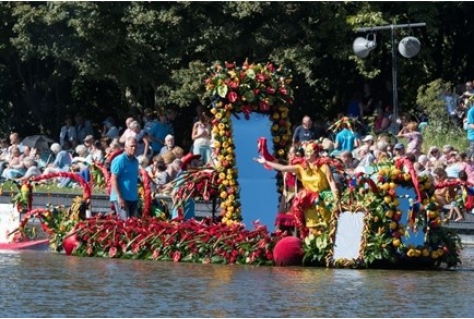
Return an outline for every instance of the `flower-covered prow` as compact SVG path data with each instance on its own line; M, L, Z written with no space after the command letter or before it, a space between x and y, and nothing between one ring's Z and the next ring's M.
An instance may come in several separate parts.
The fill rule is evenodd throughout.
M273 140L273 154L276 159L286 159L286 154L291 142L291 124L288 119L288 106L293 104L293 91L290 86L292 79L289 70L282 67L276 68L272 63L262 64L249 64L247 60L240 67L233 63L224 63L216 62L209 70L210 75L204 82L206 92L203 98L211 101L212 108L211 112L214 117L212 121L213 128L214 150L217 159L216 168L220 177L218 181L221 198L221 214L225 223L240 222L241 216L239 198L239 186L237 180L237 170L235 166L235 158L231 114L243 113L245 118L249 119L252 112L267 114L273 123L271 129ZM277 191L281 193L283 184L281 174L277 174Z

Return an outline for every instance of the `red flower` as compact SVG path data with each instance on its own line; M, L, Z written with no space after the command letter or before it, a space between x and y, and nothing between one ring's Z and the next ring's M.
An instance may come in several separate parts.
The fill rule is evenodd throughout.
M264 75L259 73L259 74L256 75L256 81L259 82L264 82L265 78Z
M260 110L262 111L266 111L265 112L270 110L270 107L267 101L260 101L259 106L260 106Z
M109 250L109 256L110 258L114 258L116 256L117 252L117 248L115 247L111 247Z
M233 103L237 101L238 96L236 92L232 91L230 92L229 92L227 97L229 101L229 102Z
M267 69L272 73L276 72L275 71L275 68L272 63L268 63L270 64L267 64Z
M271 95L273 95L275 93L275 89L271 87L267 87L266 90L267 93Z
M175 262L179 262L181 258L181 253L178 251L176 251L173 255L173 261Z
M230 81L228 84L228 88L229 87L232 89L237 89L239 85L240 84L234 81Z
M132 251L134 254L138 254L140 250L140 246L136 243L132 244Z
M279 91L282 95L287 95L287 91L286 88L282 87L281 88L280 86Z
M155 249L153 252L152 257L153 260L156 260L160 255L160 251L159 249Z

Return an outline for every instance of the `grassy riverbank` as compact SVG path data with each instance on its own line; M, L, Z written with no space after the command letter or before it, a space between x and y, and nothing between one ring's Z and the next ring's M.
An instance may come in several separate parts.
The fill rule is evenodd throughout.
M59 187L53 183L46 184L42 184L35 184L33 187L33 192L36 193L66 194L75 194L79 195L82 194L82 186L70 187ZM10 181L6 181L0 185L0 194L3 195L12 194L16 194L19 190L19 184L18 186L14 183ZM102 187L94 187L91 194L100 195L105 195L107 194L106 190Z

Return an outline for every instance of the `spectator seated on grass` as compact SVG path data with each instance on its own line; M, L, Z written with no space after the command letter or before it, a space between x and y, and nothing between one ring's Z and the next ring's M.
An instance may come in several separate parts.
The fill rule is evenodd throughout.
M41 175L41 170L38 168L37 163L32 157L25 157L23 160L23 164L26 170L24 174L20 177L17 178L18 181L28 180L30 178Z
M23 153L22 155L19 148L16 144L10 147L10 154L7 161L6 166L2 173L2 178L6 180L7 179L14 179L22 176L26 171L26 170L23 164Z
M71 154L67 151L62 149L59 143L53 143L50 148L55 155L55 159L53 163L49 164L44 170L44 174L47 174L57 172L66 172L70 171L72 159ZM59 178L59 187L67 186L70 182L70 178Z

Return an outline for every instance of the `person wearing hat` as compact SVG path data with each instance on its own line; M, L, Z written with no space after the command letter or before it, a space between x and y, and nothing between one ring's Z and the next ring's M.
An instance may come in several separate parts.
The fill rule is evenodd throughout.
M394 153L393 155L393 159L396 160L405 156L405 146L401 143L396 143L393 148Z

